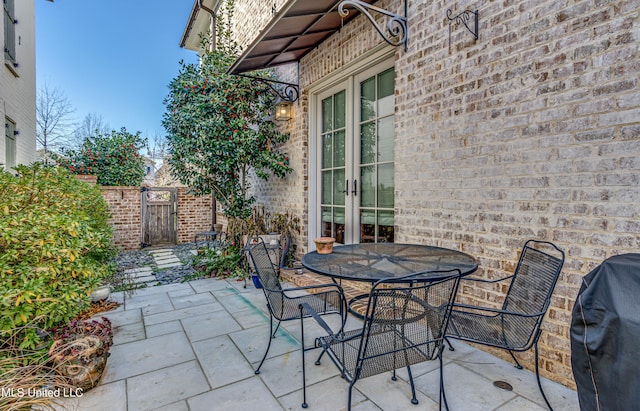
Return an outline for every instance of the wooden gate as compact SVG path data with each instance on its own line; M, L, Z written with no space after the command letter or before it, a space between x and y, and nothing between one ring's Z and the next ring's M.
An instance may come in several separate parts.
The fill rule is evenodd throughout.
M175 245L177 241L177 188L168 188L164 187L152 188L143 187L141 190L142 202L142 235L141 242L143 247L147 246L164 245Z

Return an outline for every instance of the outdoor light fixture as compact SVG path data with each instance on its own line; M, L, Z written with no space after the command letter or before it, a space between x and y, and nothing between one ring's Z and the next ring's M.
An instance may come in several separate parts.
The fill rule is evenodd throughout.
M287 121L291 119L292 118L291 111L292 107L292 103L289 101L282 101L276 104L276 110L275 119L278 121Z

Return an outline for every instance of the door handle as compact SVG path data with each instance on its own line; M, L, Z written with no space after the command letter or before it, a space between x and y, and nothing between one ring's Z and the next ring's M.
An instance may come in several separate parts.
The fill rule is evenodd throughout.
M345 183L345 190L343 190L343 193L347 196L349 195L348 184L348 180L346 180Z
M352 194L355 196L357 195L357 181L358 180L354 179L353 186Z

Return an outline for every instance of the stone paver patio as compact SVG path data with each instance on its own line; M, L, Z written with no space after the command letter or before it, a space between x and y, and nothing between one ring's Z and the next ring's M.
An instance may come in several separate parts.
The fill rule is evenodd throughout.
M114 327L114 344L100 385L79 398L65 399L61 409L70 410L112 411L165 410L301 410L302 389L299 321L284 323L273 342L268 358L258 376L253 372L266 347L269 321L263 291L234 280L203 279L186 283L145 288L128 297L118 293L113 297L123 304L114 311L101 314L111 319ZM444 379L450 410L470 411L545 410L544 403L537 387L534 374L525 370L517 370L512 364L454 340L456 351L445 350ZM438 361L432 361L412 367L420 404L415 406L410 403L410 391L405 370L399 371L400 380L394 382L385 374L364 379L355 384L353 410L438 410ZM314 365L316 351L307 354L308 410L339 410L346 407L348 386L340 377L336 368L327 357L319 367ZM555 410L579 410L576 392L544 379L543 386ZM320 331L310 320L305 326L309 344ZM513 391L504 391L493 386L494 380L505 380L513 386ZM349 318L348 327L359 327L358 320Z

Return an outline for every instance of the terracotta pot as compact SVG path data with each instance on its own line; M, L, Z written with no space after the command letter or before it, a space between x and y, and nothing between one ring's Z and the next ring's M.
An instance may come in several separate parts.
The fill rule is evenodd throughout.
M332 251L333 245L335 241L335 238L329 237L320 237L313 240L316 246L317 252L319 254L330 254Z

